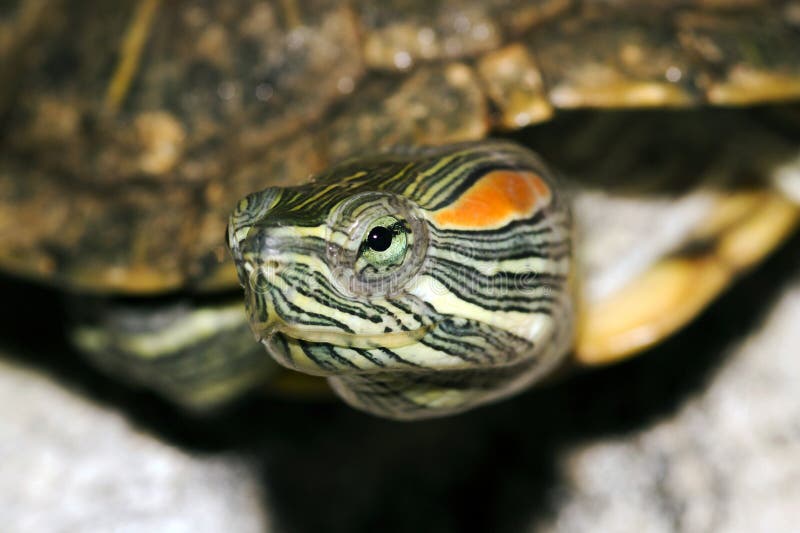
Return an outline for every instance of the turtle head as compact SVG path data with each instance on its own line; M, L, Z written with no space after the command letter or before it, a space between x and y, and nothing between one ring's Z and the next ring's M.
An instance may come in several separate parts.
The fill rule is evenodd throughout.
M417 418L453 412L506 395L527 385L560 359L572 339L569 216L544 167L533 154L511 143L486 143L394 151L342 163L304 186L260 191L243 199L229 219L228 240L241 282L252 329L267 350L281 365L310 374L328 376L333 387L347 402L373 413L398 418Z
M401 196L376 190L359 190L342 183L326 185L315 183L292 189L269 189L246 197L240 204L229 225L229 245L235 258L240 281L245 289L247 309L253 331L278 361L291 368L315 375L332 375L347 367L348 358L336 358L334 347L370 351L398 348L416 343L433 325L431 309L408 297L406 290L422 268L428 247L428 230L417 209ZM323 357L316 357L320 343L332 352Z

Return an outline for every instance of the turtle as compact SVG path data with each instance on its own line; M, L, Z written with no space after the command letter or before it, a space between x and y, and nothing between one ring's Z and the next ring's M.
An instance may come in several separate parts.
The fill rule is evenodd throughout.
M132 0L118 2L17 0L0 9L0 121L0 270L61 289L74 316L72 340L92 361L118 378L147 387L190 409L208 410L257 387L295 395L316 393L321 382L292 371L326 377L345 402L382 417L414 419L451 414L511 395L564 370L623 360L666 338L694 318L729 285L787 238L798 223L797 187L800 120L800 4L790 0L538 0L338 1L334 0L234 1L227 2ZM436 286L412 301L409 282L433 278Z

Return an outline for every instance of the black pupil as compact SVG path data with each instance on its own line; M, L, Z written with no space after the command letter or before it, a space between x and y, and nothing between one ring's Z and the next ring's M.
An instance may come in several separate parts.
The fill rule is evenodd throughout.
M367 240L367 245L373 250L380 252L387 250L391 245L393 238L393 232L389 228L382 226L376 226L370 230Z

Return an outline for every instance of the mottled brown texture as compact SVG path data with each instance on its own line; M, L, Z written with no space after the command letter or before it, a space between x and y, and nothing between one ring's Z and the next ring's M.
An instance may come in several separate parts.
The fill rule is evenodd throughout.
M358 0L357 6L366 35L364 46L366 62L373 67L403 71L410 69L416 62L435 59L458 59L495 49L511 35L515 35L564 11L570 5L570 0L538 0L526 2L515 2L511 0L437 0L429 1L402 0L391 2L375 2L368 0Z
M689 105L697 100L692 93L689 59L684 51L674 46L674 35L669 25L653 26L652 22L644 18L616 19L590 17L583 19L572 19L532 34L528 45L540 64L550 100L558 108L596 107L673 106Z
M487 93L499 111L499 123L503 128L514 129L549 119L555 113L546 95L541 74L531 53L520 43L516 43L483 56L478 63L478 71L487 89Z
M17 107L10 119L10 149L35 156L40 166L91 183L147 179L156 182L217 180L242 158L318 119L334 100L343 97L342 84L355 84L362 72L357 31L352 10L345 4L327 1L306 2L299 7L302 18L288 21L271 3L242 1L207 4L193 2L163 3L153 23L139 69L116 114L101 105L110 79L117 65L120 40L134 11L134 1L117 4L70 3L69 9L48 11L47 16L58 21L57 27L39 40L36 58L24 74Z
M442 144L481 138L488 132L488 115L484 97L472 68L460 63L453 63L440 67L423 67L406 78L387 77L374 80L360 91L335 114L327 127L323 126L322 141L331 160L337 160L348 156L397 144Z
M800 33L786 23L786 19L777 12L771 12L755 17L751 13L712 17L704 13L688 13L678 17L679 41L685 48L693 53L702 65L696 84L705 91L709 103L725 105L744 105L795 98L800 90Z

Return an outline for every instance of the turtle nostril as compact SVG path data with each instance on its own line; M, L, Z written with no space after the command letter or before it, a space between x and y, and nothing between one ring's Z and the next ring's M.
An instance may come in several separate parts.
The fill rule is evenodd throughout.
M283 264L279 261L274 259L266 260L263 266L267 271L267 272L276 274L280 272L283 268Z
M250 286L255 292L263 293L268 291L270 288L279 286L281 283L280 273L286 268L286 263L276 259L268 259L256 266L249 272Z

